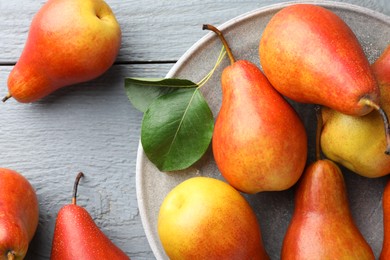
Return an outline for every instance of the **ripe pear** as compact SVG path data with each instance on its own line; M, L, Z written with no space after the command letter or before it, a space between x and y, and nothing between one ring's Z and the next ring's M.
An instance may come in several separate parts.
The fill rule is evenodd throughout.
M390 156L383 153L386 147L387 142L383 125L382 117L378 111L373 111L366 115L359 117L347 115L328 108L322 108L322 115L324 124L321 136L321 144L323 153L330 159L339 163L350 170L360 175L371 178L384 176L390 173ZM388 47L372 66L374 74L380 84L381 98L381 104L384 111L390 114L390 47Z
M324 105L346 114L360 116L369 113L373 108L377 109L379 102L380 92L366 56L356 36L346 23L338 16L328 9L312 4L295 4L284 8L274 15L266 27L262 35L259 46L260 61L265 74L270 82L281 94L298 102Z
M8 86L9 92L3 102L12 96L19 102L27 103L35 101L62 87L90 80L103 74L114 62L119 50L121 42L121 32L120 27L110 7L102 0L48 0L33 18L26 43L21 56L8 77Z
M390 87L390 43L378 59L371 66L375 76L380 86L384 88L386 87ZM381 91L383 91L382 88ZM385 103L387 102L382 102Z
M215 161L223 177L234 187L243 192L252 194L263 191L275 191L288 189L295 184L303 172L307 157L307 136L303 123L294 109L271 85L261 71L251 62L244 60L235 61L233 56L222 34L214 27L207 25L209 30L213 30L219 35L230 55L231 65L224 69L221 77L222 93L222 104L214 128L212 143L212 148Z
M359 260L374 259L374 255L372 250L356 226L352 217L349 207L343 175L338 166L330 160L325 159L323 160L317 160L308 167L303 175L296 192L294 213L285 236L282 247L281 259L354 259Z
M382 249L380 256L380 260L385 260L390 259L390 182L388 179L386 186L385 186L382 198L383 216L383 223L384 233Z
M37 229L39 217L39 211L38 200L34 189L27 179L23 176L15 171L8 169L0 168L0 241L0 259L23 259L27 253L28 247Z
M110 241L108 237L101 231L87 211L83 207L76 205L77 187L80 179L83 175L83 173L79 173L75 181L73 194L72 203L64 206L59 211L56 221L53 240L52 243L51 260L55 260L92 259L114 259L119 260L124 259L130 259L123 251Z
M213 259L269 259L263 245L260 228L255 213L243 196L236 190L228 184L220 180L208 177L193 177L179 184L168 193L160 207L158 218L158 233L165 252L171 260Z

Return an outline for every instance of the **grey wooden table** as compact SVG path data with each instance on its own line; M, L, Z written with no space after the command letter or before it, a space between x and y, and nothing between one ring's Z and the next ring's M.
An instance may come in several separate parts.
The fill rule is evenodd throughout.
M248 0L244 1L222 0L185 1L177 0L158 1L146 0L140 1L130 0L107 0L116 15L123 32L122 46L115 65L105 74L93 81L65 88L33 104L20 104L13 100L0 105L0 167L11 168L25 175L36 189L40 204L40 219L38 229L29 249L28 259L49 259L51 244L56 216L60 207L70 202L73 181L78 171L83 171L86 177L80 182L78 203L86 208L100 227L114 243L120 247L133 259L154 259L143 229L137 205L135 181L136 157L142 114L132 107L125 94L123 80L126 76L141 77L163 77L184 52L208 32L201 31L201 24L208 23L218 25L240 14L281 1L277 0ZM46 1L20 0L14 1L0 0L0 96L5 95L7 91L6 82L9 73L22 51L32 17ZM390 3L386 0L349 0L343 1L359 5L390 15Z

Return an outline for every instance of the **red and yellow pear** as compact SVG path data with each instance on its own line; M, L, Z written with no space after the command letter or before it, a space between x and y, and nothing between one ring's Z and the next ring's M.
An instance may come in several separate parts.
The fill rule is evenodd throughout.
M48 0L37 13L32 20L27 40L21 56L8 77L8 88L9 92L3 101L12 97L21 102L26 103L33 102L45 96L62 87L94 79L104 73L114 62L118 54L121 42L121 29L110 7L102 0Z
M390 43L378 59L371 66L378 82L380 86L386 86L390 87Z
M230 57L231 65L224 69L221 77L222 93L222 104L214 128L212 143L214 159L223 177L234 187L243 192L252 194L264 191L275 191L286 190L295 184L303 172L307 157L307 138L304 126L299 116L290 104L274 89L258 67L249 61L243 60L235 61L230 49L221 32L217 28L206 24L203 28L213 30L220 37Z
M72 203L62 207L58 213L55 225L50 260L68 260L81 259L85 260L106 259L127 260L131 259L118 247L101 231L85 208L82 207L76 204L77 189L79 181L84 175L80 172L77 176L75 181L72 200Z
M33 187L27 179L22 175L15 171L10 169L0 168L0 258L9 260L24 259L28 249L29 244L33 238L38 226L39 216L39 205L36 193Z
M385 186L382 198L383 216L383 228L384 234L382 248L380 256L380 260L385 260L390 259L390 182L388 179L387 182Z
M266 26L261 37L259 48L260 62L265 74L272 85L283 95L297 102L323 105L344 114L356 116L363 116L374 110L379 110L385 125L388 121L386 114L380 106L380 90L368 60L356 36L349 26L335 13L323 7L313 4L293 4L282 9L274 15ZM390 131L386 125L386 134L387 144L383 151L390 154Z

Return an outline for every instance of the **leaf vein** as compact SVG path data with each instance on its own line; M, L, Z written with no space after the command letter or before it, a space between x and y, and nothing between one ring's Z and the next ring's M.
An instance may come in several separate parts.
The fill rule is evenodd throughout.
M198 89L194 89L196 90L194 91L187 106L179 123L179 125L174 135L171 143L167 152L167 155L169 155L172 149L173 145L174 144L178 134L182 126L184 120L189 109L194 98L196 93L197 93Z

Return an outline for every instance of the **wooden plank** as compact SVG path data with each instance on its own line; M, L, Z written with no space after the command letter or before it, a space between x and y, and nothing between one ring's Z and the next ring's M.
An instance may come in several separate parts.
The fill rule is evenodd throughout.
M11 99L5 103L0 104L1 117L0 138L0 166L14 169L26 176L35 188L39 197L40 217L38 230L29 250L29 259L49 259L56 216L61 206L70 203L74 178L79 171L85 172L85 178L80 181L78 203L86 208L99 226L113 242L129 254L132 259L154 259L146 239L139 215L136 197L135 176L136 158L142 114L134 109L128 101L124 89L123 79L128 76L149 77L163 77L172 65L162 65L116 65L101 77L91 82L65 88L36 103L30 104L21 104ZM5 87L8 74L12 67L2 66L0 72L0 85ZM3 87L0 96L6 92Z
M190 47L206 33L201 28L202 23L210 23L219 25L226 21L246 12L275 3L283 1L277 0L267 0L263 1L253 0L241 1L225 0L185 1L171 0L163 1L145 0L141 1L131 0L107 0L116 15L123 32L123 43L117 60L123 62L176 60ZM2 50L0 57L0 63L15 63L21 52L28 33L28 28L32 18L45 1L20 0L16 1L0 0L0 50ZM341 1L360 5L390 15L390 7L387 0L376 1L356 0L345 0Z
M20 104L12 100L0 105L2 116L2 124L0 128L0 167L8 167L21 172L29 179L37 190L40 202L40 219L39 228L30 248L29 259L49 259L56 214L60 207L70 202L71 191L74 178L78 171L84 171L87 177L81 181L79 191L79 204L86 207L102 230L133 259L154 259L142 227L137 206L135 188L135 164L142 114L134 109L127 100L123 88L123 78L127 76L152 77L163 77L173 64L135 64L133 65L116 65L100 78L91 82L63 89L34 104ZM171 0L163 1L107 0L114 11L123 29L123 43L118 59L118 63L156 62L177 60L186 50L206 33L200 28L203 23L210 23L218 25L240 14L281 1L277 0L251 1L218 0L192 1ZM11 64L16 62L21 52L28 33L28 27L34 14L46 1L20 0L14 1L0 0L0 64ZM346 0L342 2L354 3L390 15L390 7L387 0L370 1L362 0ZM6 93L6 78L12 66L0 66L0 97Z

